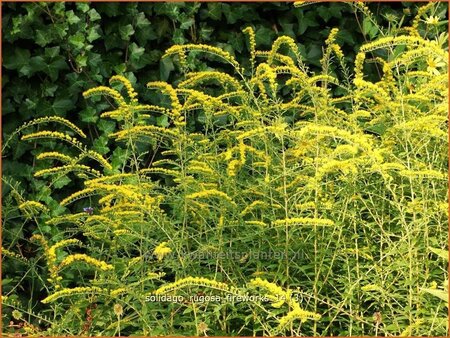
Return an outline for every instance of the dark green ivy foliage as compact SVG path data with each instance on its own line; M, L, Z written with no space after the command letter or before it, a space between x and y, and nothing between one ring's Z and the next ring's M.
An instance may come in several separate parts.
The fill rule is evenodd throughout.
M3 3L3 29L2 100L3 178L8 184L3 183L3 247L20 252L26 257L32 258L34 248L27 240L37 225L41 232L56 240L64 238L57 228L31 222L21 222L16 202L9 195L12 186L28 200L41 200L58 213L63 212L56 201L78 188L72 180L63 178L54 183L52 197L46 182L32 177L32 172L40 168L41 164L33 160L36 154L49 149L59 150L57 142L46 142L46 149L19 140L17 135L10 138L11 133L25 122L37 117L55 115L67 118L83 129L93 142L95 151L118 160L125 153L119 146L112 149L108 143L108 135L115 127L113 121L98 120L98 112L108 107L104 103L88 106L80 93L105 82L114 74L125 75L143 96L141 100L146 102L146 91L141 85L154 80L173 82L179 77L180 71L170 58L160 60L164 50L174 44L201 43L221 47L235 56L238 62L248 58L249 48L242 29L250 25L255 28L257 48L268 49L277 36L286 35L295 39L307 64L319 67L323 43L333 26L341 29L337 40L347 58L352 58L361 43L375 39L378 32L346 3L320 3L294 9L292 3L87 3L40 2L30 3ZM415 16L415 4L397 2L392 4L374 3L368 5L383 25L387 23L386 14L399 20L404 16L408 20ZM27 306L31 313L43 305L28 300L40 299L32 294L44 292L35 271L31 269L23 284L29 287L17 291L23 298L17 300ZM20 264L11 261L3 268L3 293L8 293L22 277ZM197 68L206 66L193 65L193 59L188 58L188 65ZM154 122L163 126L166 121L161 120ZM6 326L11 318L10 313L5 319Z
M153 80L173 81L178 71L170 58L160 61L164 50L174 44L193 43L202 43L221 47L236 57L239 62L248 55L248 47L242 29L249 25L253 26L256 32L256 43L258 48L267 49L277 36L286 35L296 39L307 64L319 66L322 50L321 44L327 37L331 28L340 27L338 42L342 47L345 55L351 58L362 41L374 39L376 32L365 27L360 13L356 15L350 5L343 3L325 3L296 8L290 3L72 3L40 3L3 3L3 69L2 94L3 140L25 121L41 116L56 115L68 118L87 132L94 141L96 151L105 155L109 151L107 134L113 129L112 122L99 121L97 111L104 107L88 107L81 95L82 91L105 82L113 75L120 74L130 79L138 92L145 93L141 85ZM3 153L3 175L21 181L23 188L30 193L41 188L39 180L30 179L32 166L37 165L31 161L35 152L32 146L13 138ZM393 14L400 18L406 13L410 19L414 15L411 4L378 4L369 5L374 13L378 14L381 24L387 14Z

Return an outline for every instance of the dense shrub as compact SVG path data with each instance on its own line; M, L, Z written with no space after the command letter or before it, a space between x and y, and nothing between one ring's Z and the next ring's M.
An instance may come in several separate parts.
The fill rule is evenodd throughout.
M244 60L226 49L185 41L166 49L160 65L172 65L181 75L148 82L146 95L130 73L110 77L110 85L84 90L84 97L94 101L85 108L101 134L91 133L55 113L25 123L5 141L6 150L18 137L35 144L34 184L41 190L30 198L10 179L4 224L14 223L19 212L27 224L35 224L25 253L13 249L14 238L6 251L10 264L6 271L25 269L30 277L6 285L8 314L28 332L45 334L138 335L418 335L445 334L447 322L441 299L428 295L445 281L444 263L432 257L447 245L447 116L448 58L446 38L437 27L445 13L437 3L423 6L409 26L400 27L392 17L389 29L380 28L367 7L358 3L352 7L363 15L363 30L375 40L358 47L355 57L346 58L340 44L342 31L331 29L317 62L306 62L298 43L286 34L276 38L267 51L252 27L244 28L250 55ZM30 282L32 304L26 309L15 288L24 288ZM98 13L80 3L80 9L94 21ZM188 298L194 295L221 299L202 303ZM118 23L120 33L135 31ZM25 239L28 230L14 234ZM177 301L160 301L175 296Z

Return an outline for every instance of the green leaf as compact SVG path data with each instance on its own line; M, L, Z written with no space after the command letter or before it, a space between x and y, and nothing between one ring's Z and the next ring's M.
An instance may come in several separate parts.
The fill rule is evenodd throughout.
M435 254L443 259L448 261L449 257L449 252L448 250L444 250L442 249L429 247L428 249Z
M103 135L93 141L93 149L99 153L103 155L109 152L109 148L107 147L108 141L108 136Z
M66 111L70 110L74 106L71 100L66 98L59 98L54 101L52 106L55 114L58 115L63 115Z
M22 68L28 66L30 57L30 53L28 50L20 48L15 48L13 52L11 51L5 50L3 65L6 69L13 69L17 70L23 75L21 71Z
M110 134L111 133L115 130L116 127L116 123L113 121L109 121L102 119L100 119L96 125L97 125L98 129L106 134Z
M274 31L272 29L262 26L260 26L255 32L255 38L257 47L262 46L266 47L271 46L271 45L276 35Z
M50 32L39 29L36 30L35 40L36 44L37 44L41 47L43 47L47 45L51 42L53 41L53 39L52 34L50 34L48 33Z
M169 121L167 116L166 115L162 115L158 117L156 117L156 119L157 125L163 127L168 127L169 125Z
M422 288L422 290L444 301L447 305L448 307L448 296L449 298L448 292L442 290L436 289L426 288Z
M75 47L75 48L79 49L83 48L85 40L85 37L83 33L81 32L79 32L74 35L69 37L69 43Z
M66 13L67 22L70 24L74 24L78 23L81 19L76 15L75 14L73 10L71 10L67 12Z
M92 23L93 22L101 19L101 17L99 13L93 8L91 8L88 12L89 17Z
M96 40L102 36L98 33L99 29L99 26L97 25L93 27L90 27L88 31L87 37L86 37L89 42L92 42Z
M54 47L45 48L45 56L50 57L48 58L53 58L60 54L60 47L58 46Z
M181 22L180 28L183 29L187 29L191 27L195 22L194 18L183 18Z
M135 31L132 25L130 24L126 25L124 25L119 27L119 33L122 39L127 41L131 39L130 38L134 33Z
M65 175L61 177L59 177L54 181L53 182L53 186L56 188L61 188L69 184L72 180L68 177Z
M365 17L363 21L363 32L364 34L369 36L372 40L377 34L378 30L376 26L374 25L369 17Z
M132 63L136 63L141 57L144 53L146 48L140 47L135 43L134 42L130 44L129 48L130 56L130 60Z
M113 152L112 156L111 157L111 164L114 169L118 169L124 165L127 161L128 157L128 154L126 150L119 147L117 147Z
M77 9L78 9L84 13L86 13L89 9L90 8L89 3L85 3L79 2L80 3L76 3L76 5Z
M165 58L160 61L160 79L163 81L167 81L169 77L171 71L172 71L175 69L172 60L168 58Z
M82 110L79 114L81 121L88 123L96 123L99 117L97 113L95 108L89 107L85 108L87 109Z
M136 21L136 27L140 29L143 29L144 27L146 30L151 23L146 17L145 14L146 13L140 12L135 19Z
M49 74L52 81L55 81L58 77L59 71L62 70L68 69L69 67L65 60L63 56L59 56L53 60L48 66L48 74Z

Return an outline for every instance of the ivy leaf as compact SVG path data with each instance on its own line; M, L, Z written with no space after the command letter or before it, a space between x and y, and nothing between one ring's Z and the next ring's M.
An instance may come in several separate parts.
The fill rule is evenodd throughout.
M375 38L378 32L378 31L377 27L373 24L369 17L365 17L363 21L363 32L364 34L369 36L371 39Z
M93 149L97 152L103 155L107 153L108 153L109 149L107 146L108 142L108 137L104 135L103 135L93 141Z
M72 25L77 23L80 22L81 19L76 15L75 14L73 10L69 10L66 14L67 22Z
M83 33L81 32L79 32L74 35L70 37L69 38L68 42L76 48L79 49L83 48L85 40L85 37Z
M97 113L95 108L89 107L85 108L87 109L82 110L79 114L81 121L88 123L96 123L99 117Z
M18 70L20 74L24 75L22 70L23 68L28 66L30 57L30 53L28 50L20 48L16 48L15 47L14 52L10 53L7 48L5 51L3 66L7 69L14 70L12 69Z
M130 38L134 33L135 31L132 25L130 24L126 25L124 25L119 27L119 33L122 39L123 40L127 41L131 39Z
M141 57L144 53L146 48L140 47L135 43L134 42L130 44L129 48L130 56L130 60L133 64L138 62Z
M88 12L89 17L92 23L93 22L101 19L101 17L99 13L93 8L91 8Z
M156 119L157 125L161 127L168 127L169 125L168 117L166 115L162 115L158 117L156 117Z
M167 81L169 77L171 70L172 72L175 68L173 63L171 59L167 58L165 58L160 61L160 77L162 81Z
M195 22L194 18L183 18L181 21L180 29L187 29L191 27Z
M65 175L61 177L59 177L54 181L53 182L53 186L58 189L63 187L69 184L72 180L68 177Z
M40 47L44 47L53 41L52 34L49 34L49 32L44 30L38 29L36 31L35 41Z
M140 29L146 28L146 30L151 23L147 18L146 19L145 13L141 12L137 15L136 20L136 27Z
M89 28L88 33L86 39L90 42L94 42L92 41L96 40L102 36L98 33L99 29L99 25L95 25L97 26L91 27Z

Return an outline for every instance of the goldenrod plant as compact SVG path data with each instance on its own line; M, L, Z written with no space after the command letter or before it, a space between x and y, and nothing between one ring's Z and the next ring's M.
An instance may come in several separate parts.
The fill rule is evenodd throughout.
M242 66L230 53L218 47L198 44L174 45L162 56L177 61L184 77L175 83L148 82L149 102L142 101L130 80L118 74L110 79L110 86L99 86L85 91L84 98L97 102L104 97L112 108L99 116L116 123L109 140L126 154L120 157L91 150L83 132L69 121L59 117L39 118L20 128L23 141L58 140L66 150L39 153L36 160L48 162L48 168L35 171L35 177L48 177L50 185L66 174L80 181L82 185L59 202L65 211L56 215L44 201L19 201L24 217L47 215L46 225L63 230L66 238L46 238L37 232L33 237L46 263L46 296L41 301L48 306L45 334L98 335L254 335L280 336L351 335L442 335L448 329L443 304L422 291L445 274L435 275L442 263L431 259L428 247L446 248L448 217L447 199L448 161L447 115L448 101L448 55L445 38L433 34L432 3L421 8L411 27L395 27L386 32L380 29L376 39L361 45L351 66L338 43L339 29L332 29L324 46L320 72L312 72L304 62L297 41L284 35L274 41L271 50L259 50L252 27L244 28L250 51L249 62ZM211 65L191 70L186 59L194 57ZM379 78L367 78L366 68L376 66ZM368 8L356 2L355 9L372 18ZM86 325L86 308L96 317ZM56 131L44 127L49 122L61 125Z

